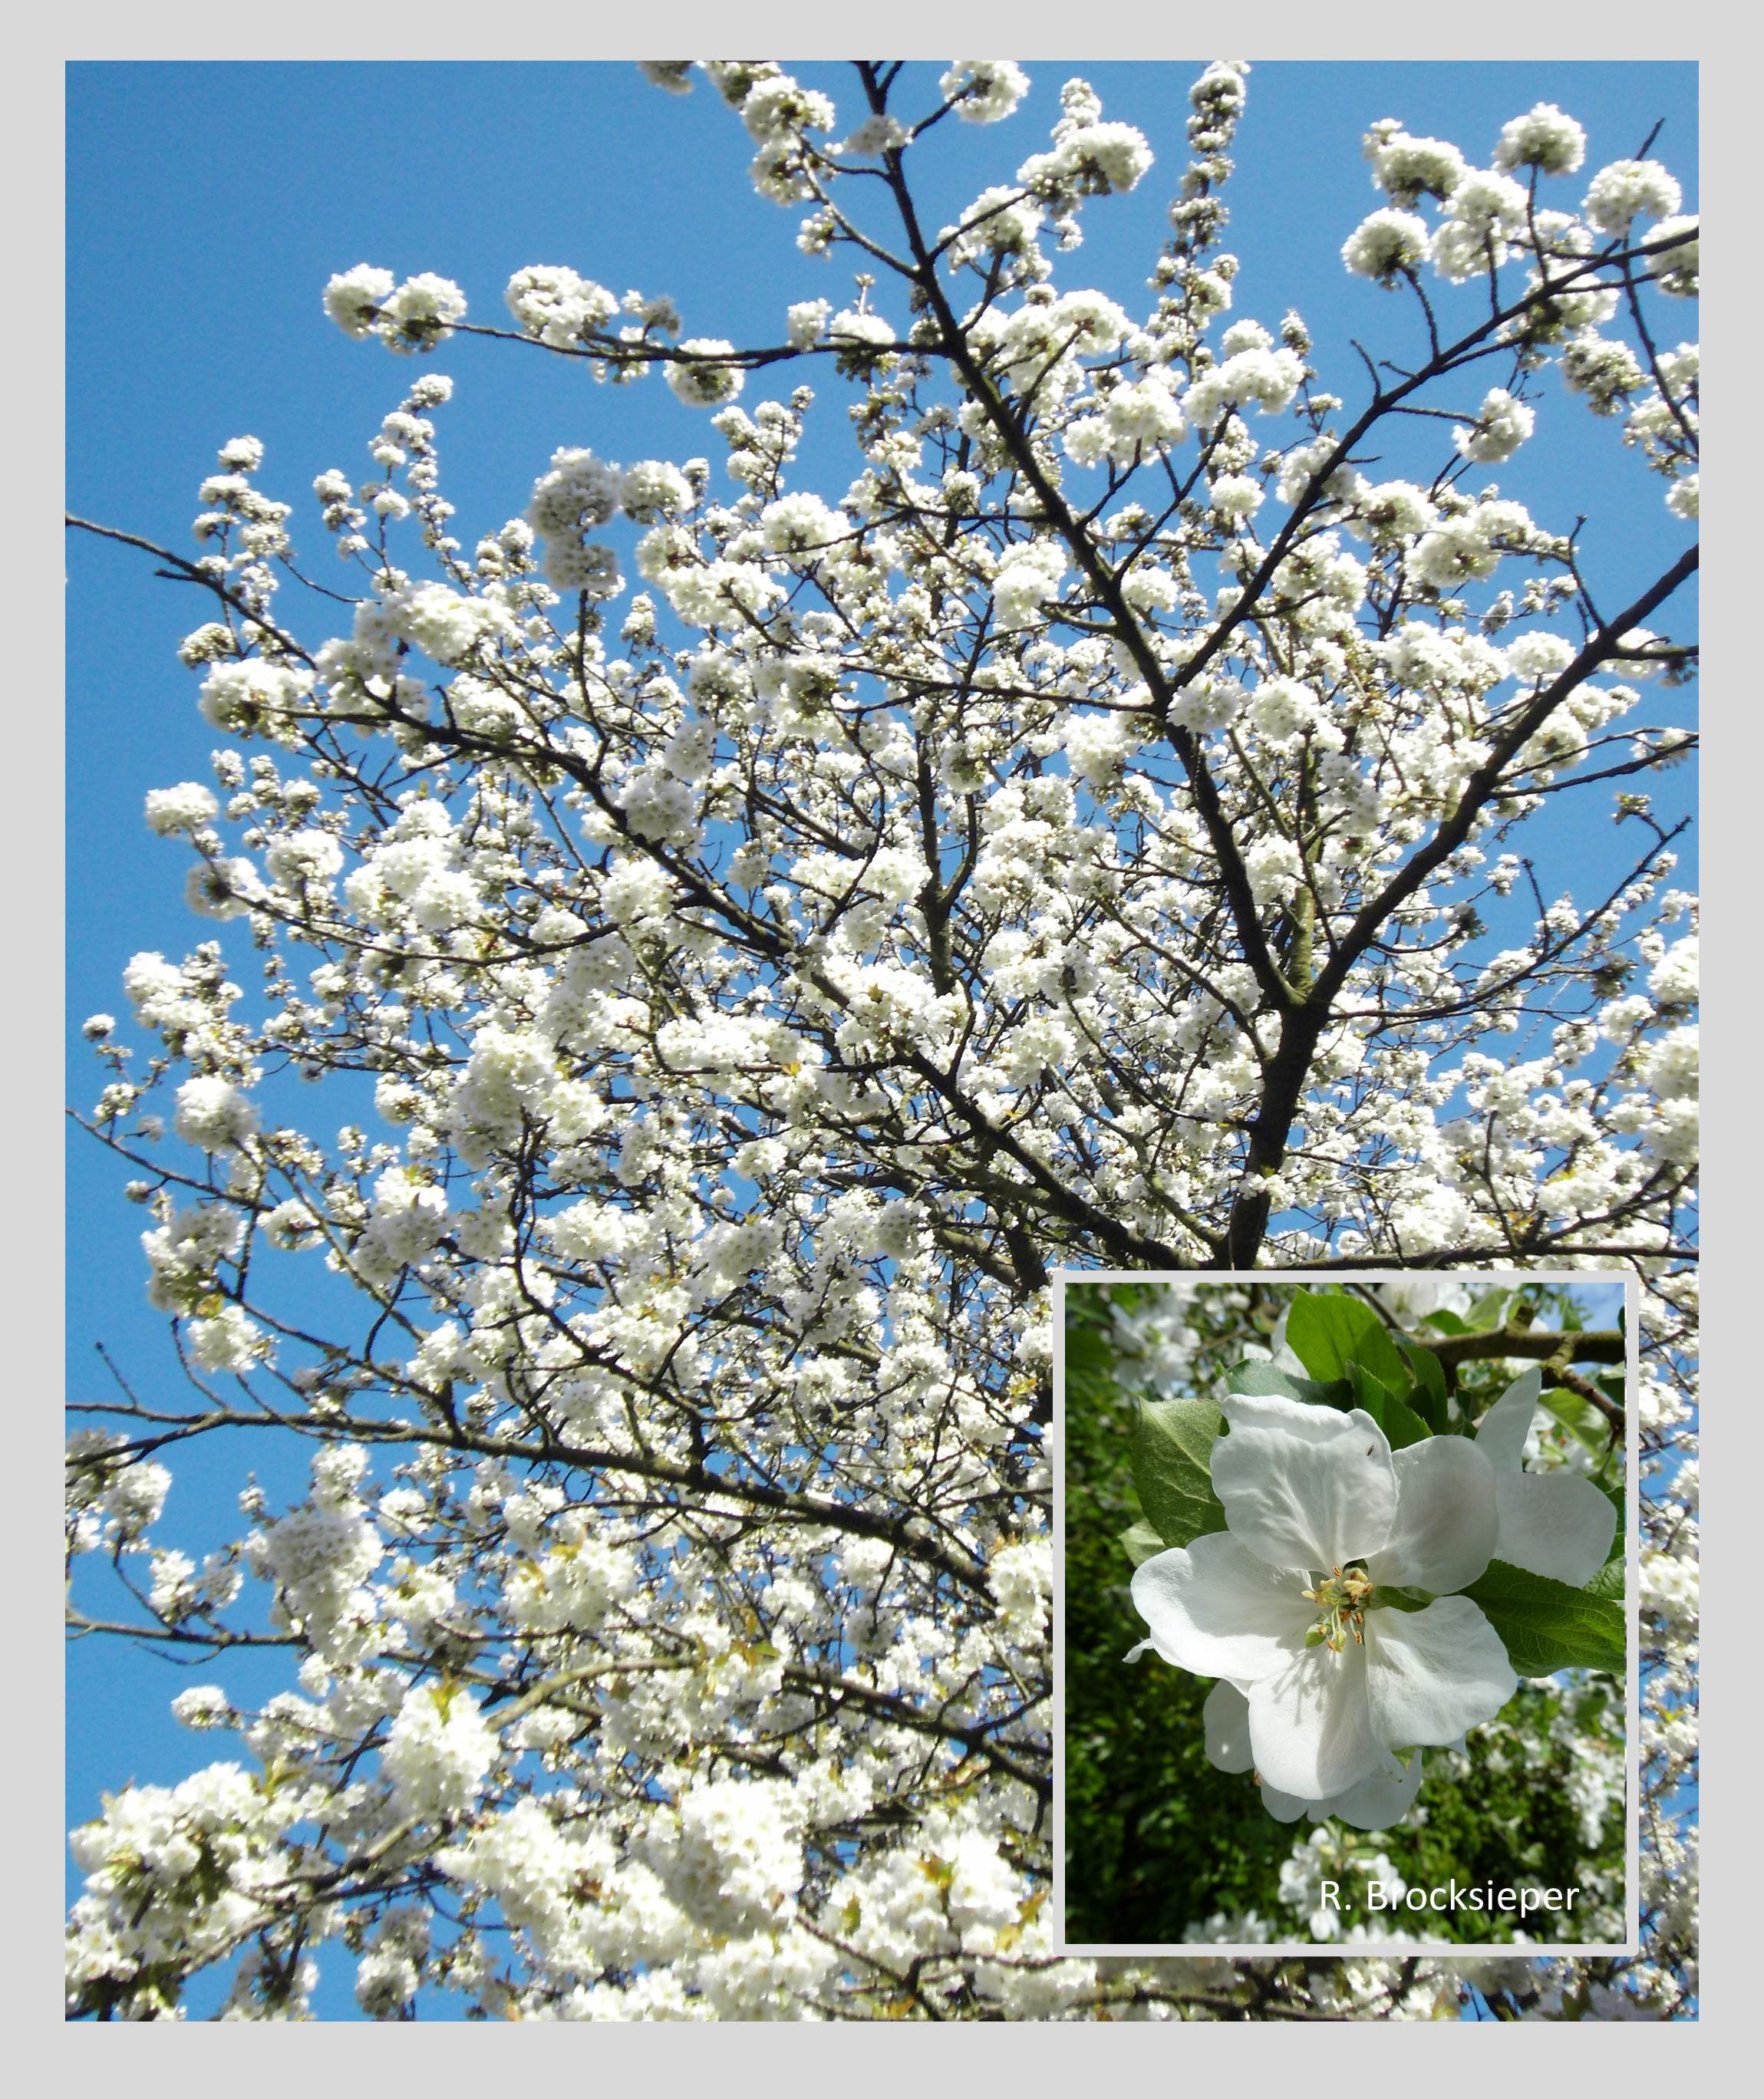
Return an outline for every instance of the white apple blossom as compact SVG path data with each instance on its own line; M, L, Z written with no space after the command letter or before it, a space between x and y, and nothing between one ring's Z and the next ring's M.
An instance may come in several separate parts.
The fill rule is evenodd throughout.
M1493 1472L1498 1529L1493 1557L1577 1588L1587 1582L1606 1561L1615 1531L1617 1512L1611 1500L1586 1477L1567 1472L1529 1473L1523 1469L1526 1446L1542 1386L1542 1372L1535 1367L1517 1380L1478 1422L1475 1446Z
M1282 1791L1257 1776L1257 1797L1275 1820L1289 1824L1304 1815L1314 1824L1335 1820L1359 1829L1384 1829L1401 1822L1417 1798L1423 1774L1424 1753L1417 1748L1405 1760L1393 1758L1351 1786L1323 1800L1312 1800ZM1251 1741L1248 1692L1247 1685L1221 1678L1209 1693L1203 1708L1206 1751L1209 1762L1227 1773L1248 1773L1255 1769L1255 1753Z
M1134 1572L1133 1600L1151 1630L1147 1645L1174 1665L1246 1684L1255 1767L1278 1791L1320 1802L1345 1793L1384 1767L1392 1752L1451 1741L1501 1710L1517 1682L1499 1640L1476 1604L1453 1593L1476 1579L1493 1557L1498 1522L1493 1470L1461 1438L1433 1437L1393 1453L1376 1422L1358 1408L1344 1415L1284 1398L1230 1394L1223 1403L1230 1432L1216 1447L1212 1475L1230 1527L1150 1558ZM1435 1597L1421 1610L1379 1608L1378 1589L1384 1586L1422 1588Z

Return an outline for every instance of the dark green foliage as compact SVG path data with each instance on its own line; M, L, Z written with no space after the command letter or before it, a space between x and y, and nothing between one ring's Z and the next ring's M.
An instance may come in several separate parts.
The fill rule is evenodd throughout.
M1477 1604L1503 1641L1514 1670L1523 1676L1538 1677L1568 1667L1597 1668L1621 1676L1626 1666L1623 1607L1621 1596L1596 1595L1496 1560L1463 1592Z
M1403 1360L1376 1314L1366 1304L1339 1294L1303 1290L1296 1294L1286 1332L1286 1342L1313 1378L1325 1380L1348 1376L1351 1362L1357 1362L1388 1388L1405 1382Z
M1219 1409L1203 1399L1144 1400L1139 1402L1129 1463L1139 1501L1163 1547L1186 1545L1197 1537L1226 1528L1225 1512L1212 1489L1210 1470L1211 1447L1224 1426Z

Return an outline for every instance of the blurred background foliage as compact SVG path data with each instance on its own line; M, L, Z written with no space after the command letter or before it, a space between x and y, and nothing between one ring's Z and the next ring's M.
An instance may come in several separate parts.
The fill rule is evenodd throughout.
M1247 1355L1276 1352L1296 1284L1067 1283L1063 1437L1065 1938L1075 1945L1398 1938L1483 1943L1624 1937L1624 1687L1603 1676L1574 1671L1522 1688L1498 1719L1470 1735L1471 1757L1431 1751L1417 1809L1394 1830L1363 1833L1336 1823L1280 1824L1260 1806L1252 1776L1225 1774L1207 1761L1200 1711L1212 1683L1146 1655L1130 1667L1121 1658L1146 1632L1128 1594L1133 1564L1121 1536L1142 1519L1128 1454L1139 1397L1218 1396L1226 1370ZM1619 1325L1621 1296L1610 1286L1489 1287L1489 1280L1405 1277L1358 1289L1398 1334L1423 1336L1530 1324L1571 1331ZM1367 1913L1366 1875L1423 1889L1459 1883L1579 1887L1573 1925L1546 1915ZM1540 1447L1529 1466L1572 1465L1621 1490L1622 1445L1590 1405L1564 1391L1539 1412ZM1452 1401L1455 1421L1471 1424L1526 1365L1495 1358L1460 1365ZM1320 1907L1320 1881L1339 1877L1344 1908L1339 1920ZM1621 1397L1621 1370L1600 1375L1599 1388Z

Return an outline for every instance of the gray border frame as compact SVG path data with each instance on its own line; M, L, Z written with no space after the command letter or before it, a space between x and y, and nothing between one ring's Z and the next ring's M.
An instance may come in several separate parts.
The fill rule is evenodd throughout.
M1522 1958L1634 1956L1639 1951L1639 1278L1630 1268L1559 1270L1499 1269L1470 1270L1478 1279L1565 1283L1621 1281L1625 1305L1625 1938L1621 1943L1553 1941L1486 1946L1479 1942L1398 1938L1326 1942L1284 1939L1260 1943L1096 1943L1067 1941L1064 1928L1066 1899L1065 1798L1065 1314L1067 1283L1179 1282L1197 1287L1235 1283L1290 1283L1295 1289L1313 1282L1387 1282L1411 1271L1342 1268L1243 1271L1058 1270L1050 1274L1058 1342L1054 1363L1054 1561L1052 1600L1054 1784L1052 1806L1053 1891L1055 1953L1076 1956L1243 1960L1323 1956L1340 1958Z

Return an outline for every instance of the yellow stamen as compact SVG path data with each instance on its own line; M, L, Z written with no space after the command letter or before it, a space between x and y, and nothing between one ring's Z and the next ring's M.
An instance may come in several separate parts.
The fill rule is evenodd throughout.
M1300 1592L1318 1607L1318 1622L1307 1633L1307 1645L1326 1644L1333 1653L1344 1651L1351 1631L1355 1644L1363 1646L1363 1608L1374 1587L1363 1569L1357 1566L1344 1573L1338 1564L1316 1587Z

